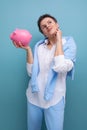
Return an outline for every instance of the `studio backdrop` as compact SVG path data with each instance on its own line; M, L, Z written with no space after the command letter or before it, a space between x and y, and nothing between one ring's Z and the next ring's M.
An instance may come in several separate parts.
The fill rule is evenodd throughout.
M0 3L0 130L27 130L27 108L26 91L28 84L29 78L27 74L26 67L26 53L25 51L21 49L15 48L11 41L9 37L11 32L17 28L26 29L30 31L32 35L32 39L30 45L32 49L37 41L43 38L42 34L38 31L37 22L38 17L44 13L48 13L52 15L57 18L58 21L61 29L64 36L73 36L74 39L77 45L77 59L75 68L75 78L73 82L70 78L67 81L66 106L65 110L64 129L65 130L87 130L87 67L87 57L86 59L87 53L87 5L87 1L85 0L50 0L6 0L1 0ZM43 120L42 129L42 130L46 130L46 128Z

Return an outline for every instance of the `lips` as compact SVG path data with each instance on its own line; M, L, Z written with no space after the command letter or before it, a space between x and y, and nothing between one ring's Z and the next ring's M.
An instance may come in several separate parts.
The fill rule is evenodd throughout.
M48 31L49 33L52 29L53 28L48 28Z

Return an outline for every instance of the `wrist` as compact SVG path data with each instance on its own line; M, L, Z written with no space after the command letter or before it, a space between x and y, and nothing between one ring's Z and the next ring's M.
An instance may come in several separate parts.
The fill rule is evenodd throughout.
M30 49L29 45L26 49L27 52L31 51L31 47Z
M62 40L61 40L57 42L56 45L57 47L62 46Z

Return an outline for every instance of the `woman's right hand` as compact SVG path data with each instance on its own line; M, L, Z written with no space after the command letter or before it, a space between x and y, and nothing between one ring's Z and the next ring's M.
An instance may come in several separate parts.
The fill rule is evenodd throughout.
M27 63L32 64L33 64L33 56L31 48L29 45L25 46L24 47L20 41L18 44L14 41L13 42L13 43L16 48L20 48L26 50L27 54Z
M21 48L26 50L27 51L29 49L31 49L29 45L25 46L24 47L20 41L18 44L14 41L12 41L15 47L17 48Z

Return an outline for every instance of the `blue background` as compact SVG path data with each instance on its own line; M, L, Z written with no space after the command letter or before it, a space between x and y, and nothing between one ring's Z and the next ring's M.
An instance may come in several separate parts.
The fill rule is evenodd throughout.
M87 45L87 25L86 27L87 21L87 1L85 0L50 0L35 0L6 0L1 0L0 3L0 130L27 130L27 112L26 99L26 95L25 95L28 83L29 78L26 71L26 52L21 49L18 49L14 47L9 37L10 33L16 28L20 28L29 30L33 36L30 45L33 49L35 43L42 38L43 38L42 34L38 31L37 25L37 21L38 17L44 13L49 13L57 18L64 36L70 35L73 36L75 41L76 41L77 47L77 58L76 67L75 80L73 81L72 82L70 78L67 82L66 104L65 113L64 130L87 130L87 75L86 77L87 71L86 67L87 61L86 59L87 53L86 49ZM46 130L44 123L43 122L42 129L42 130Z

